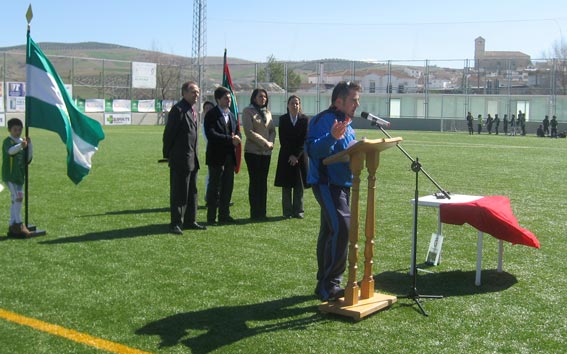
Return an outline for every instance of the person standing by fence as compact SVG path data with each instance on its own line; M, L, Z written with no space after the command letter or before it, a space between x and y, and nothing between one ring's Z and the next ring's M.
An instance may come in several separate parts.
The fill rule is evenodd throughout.
M550 121L548 115L545 115L545 117L542 123L543 127L544 135L547 136L548 136L550 132L549 133L549 129Z
M557 137L557 128L558 124L557 119L555 115L554 114L550 122L551 130L551 137Z
M511 136L515 136L516 134L516 119L515 114L512 114L511 118L510 119L510 134Z
M495 114L494 120L495 130L495 134L498 135L499 133L500 117L499 119L498 114Z
M472 112L468 112L466 117L467 123L467 124L469 135L473 135L474 134L473 123L474 119L471 113Z

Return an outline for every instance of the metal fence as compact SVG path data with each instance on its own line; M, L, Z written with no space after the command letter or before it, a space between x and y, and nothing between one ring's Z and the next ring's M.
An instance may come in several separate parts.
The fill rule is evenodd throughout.
M301 97L304 112L310 116L328 107L332 89L336 83L342 80L359 81L363 87L361 110L368 111L390 118L461 119L470 111L475 117L479 114L515 114L521 109L529 120L541 120L546 115L557 115L558 121L567 121L567 61L556 59L531 60L528 64L519 65L515 58L474 60L470 59L458 60L386 61L366 62L342 60L327 60L319 62L288 62L246 63L229 58L231 74L239 106L248 105L251 91L257 87L265 88L269 92L270 108L274 114L285 113L288 95L295 94ZM221 84L223 68L222 63L210 64L210 59L201 67L192 66L190 59L174 62L157 61L157 87L153 89L132 89L132 61L56 56L48 56L65 83L71 85L73 98L80 99L175 100L179 98L181 84L189 79L200 82L203 100L211 100L214 89ZM25 82L25 55L21 53L3 52L0 56L0 82Z

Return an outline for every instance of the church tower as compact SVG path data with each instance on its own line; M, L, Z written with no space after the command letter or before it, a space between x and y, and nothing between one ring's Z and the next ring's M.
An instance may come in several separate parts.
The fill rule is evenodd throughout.
M475 68L479 68L480 64L480 60L483 59L485 52L485 39L481 37L479 37L475 39L475 51L474 55L475 61Z

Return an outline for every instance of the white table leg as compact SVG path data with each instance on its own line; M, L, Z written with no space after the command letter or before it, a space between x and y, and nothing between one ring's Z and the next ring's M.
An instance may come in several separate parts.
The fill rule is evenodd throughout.
M503 240L499 240L499 244L498 261L497 272L500 273L502 272L503 267Z
M481 283L481 276L482 258L483 238L483 232L479 231L478 230L477 249L477 265L476 270L475 285L480 287Z
M441 213L440 206L436 209L438 209L438 226L437 235L442 236L442 233L443 225L441 221ZM438 264L442 263L441 262L441 248L439 254L439 259Z

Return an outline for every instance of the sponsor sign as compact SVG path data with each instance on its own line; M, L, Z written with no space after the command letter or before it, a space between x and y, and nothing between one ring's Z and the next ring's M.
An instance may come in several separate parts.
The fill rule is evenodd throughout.
M24 112L25 108L26 82L6 82L7 99L7 103L6 112Z
M131 117L131 113L105 113L104 118L104 124L107 125L131 125L132 121Z
M103 99L86 99L85 102L85 113L104 112L105 110L105 100Z
M136 62L132 62L132 88L143 88L156 89L156 77L157 65L154 63Z

